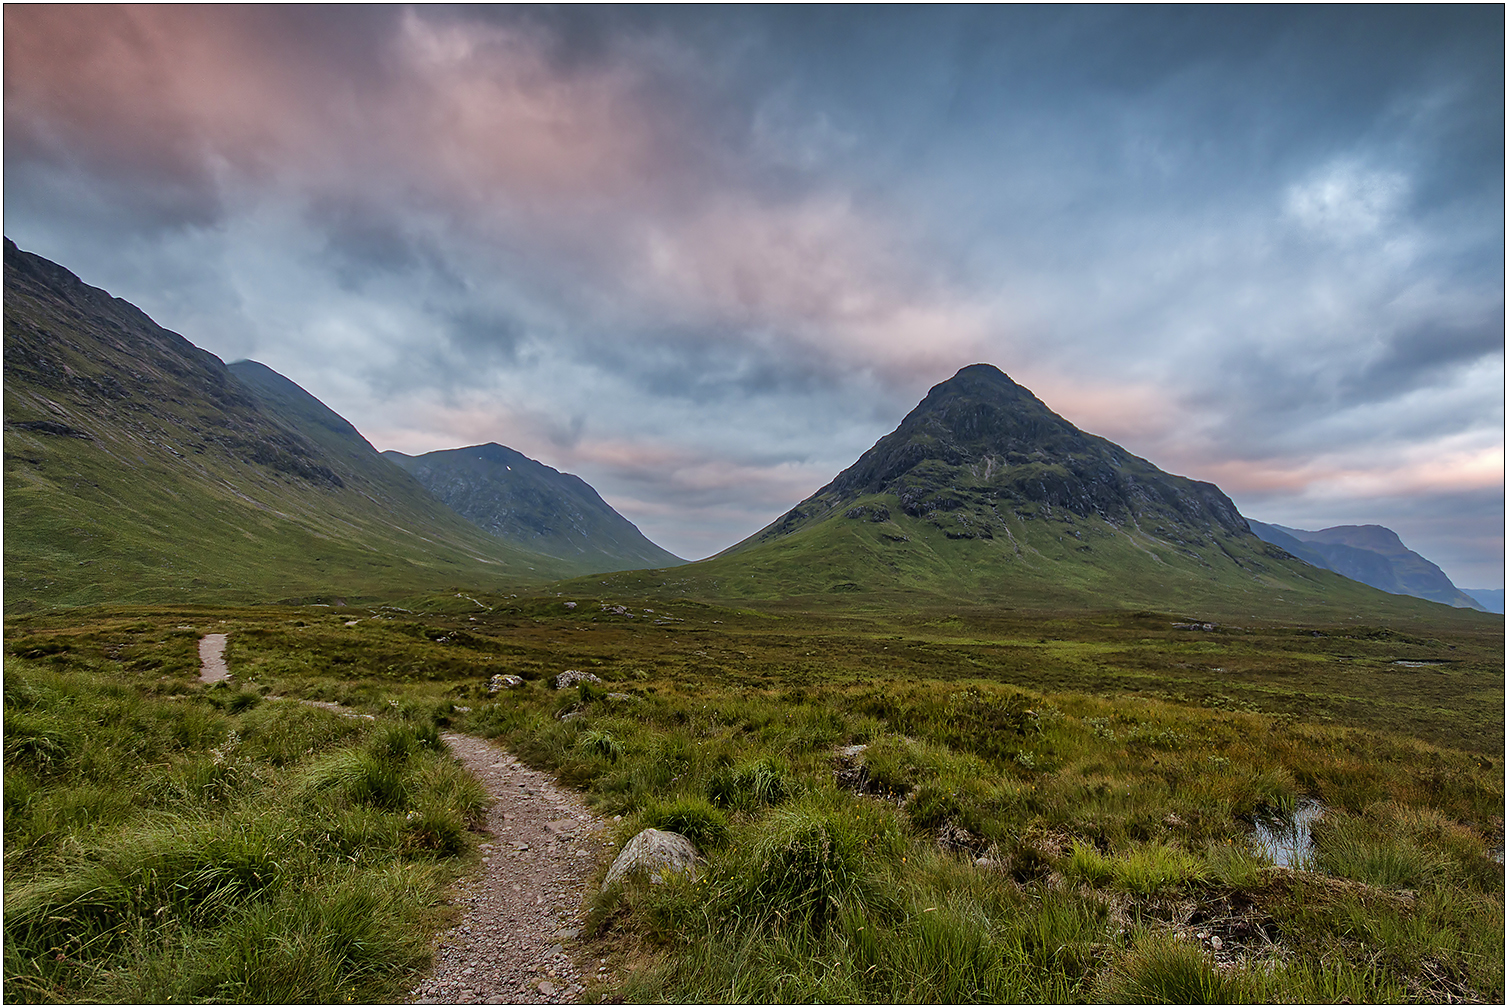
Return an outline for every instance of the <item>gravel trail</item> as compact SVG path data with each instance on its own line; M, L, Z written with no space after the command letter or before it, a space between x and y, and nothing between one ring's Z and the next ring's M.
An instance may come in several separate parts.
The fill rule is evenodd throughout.
M230 679L230 672L223 658L228 636L224 633L211 633L203 636L199 642L199 654L201 663L200 682L210 683Z
M461 881L456 899L463 912L457 924L439 935L432 972L409 992L411 1004L515 1003L566 1003L578 999L588 978L568 951L579 930L579 910L584 891L600 861L610 853L603 822L589 812L580 797L481 738L447 732L443 737L455 755L497 798L488 813L481 871Z

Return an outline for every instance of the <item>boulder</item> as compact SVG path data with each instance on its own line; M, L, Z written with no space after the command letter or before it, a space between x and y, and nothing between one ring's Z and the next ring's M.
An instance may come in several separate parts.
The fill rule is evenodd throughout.
M574 670L567 670L554 677L551 682L552 688L559 689L570 687L583 681L594 682L601 682L600 678L591 673Z
M869 789L869 776L861 758L868 746L863 743L835 748L834 753L834 775L837 786L857 794L865 794Z
M520 676L499 674L491 677L488 687L489 693L495 693L502 689L513 689L522 686L524 681Z
M699 855L694 845L685 837L677 833L650 828L639 833L626 844L610 868L602 884L603 891L615 883L635 875L646 875L650 884L662 884L669 872L695 874Z

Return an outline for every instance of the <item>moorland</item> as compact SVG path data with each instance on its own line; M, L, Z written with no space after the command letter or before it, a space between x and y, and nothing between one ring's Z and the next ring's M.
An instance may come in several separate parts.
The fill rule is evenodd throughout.
M588 999L639 1001L1496 1001L1503 997L1501 628L1479 613L1426 631L1257 619L1182 630L1183 613L719 604L685 597L450 591L375 606L111 607L21 615L8 620L5 688L7 996L11 1001L380 1001L401 995L444 917L446 884L476 866L477 814L486 798L441 751L440 728L485 735L584 792L624 841L648 825L690 836L707 859L698 877L591 894L585 944L623 979L588 990ZM1317 801L1324 809L1300 870L1273 866L1250 842L1255 820ZM196 640L207 632L228 632L232 684L197 684ZM563 669L590 671L600 680L557 692L547 680ZM325 700L375 717L361 721L292 701ZM491 691L497 674L520 676L519 689Z

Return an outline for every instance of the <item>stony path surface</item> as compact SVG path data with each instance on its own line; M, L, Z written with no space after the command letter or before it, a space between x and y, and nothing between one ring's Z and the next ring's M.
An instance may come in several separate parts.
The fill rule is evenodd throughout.
M433 971L410 991L412 1004L516 1003L563 1003L577 1000L588 978L569 953L578 931L581 898L598 863L612 853L601 821L592 815L577 796L485 740L449 732L443 736L453 753L497 798L488 814L483 870L461 882L456 900L462 908L461 920L439 936Z
M223 633L211 633L203 636L199 642L199 654L201 662L201 672L198 679L202 682L211 683L230 679L230 673L224 659L224 652L227 641L227 635Z

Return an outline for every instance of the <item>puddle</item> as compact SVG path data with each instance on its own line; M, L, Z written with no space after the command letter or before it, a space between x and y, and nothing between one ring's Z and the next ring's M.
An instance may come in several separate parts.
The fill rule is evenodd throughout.
M1434 667L1447 664L1449 662L1442 660L1395 660L1390 663L1396 666L1411 667Z
M1291 813L1270 812L1257 814L1250 838L1255 849L1277 866L1303 870L1313 867L1314 849L1311 826L1326 810L1322 803L1308 798L1301 800Z

